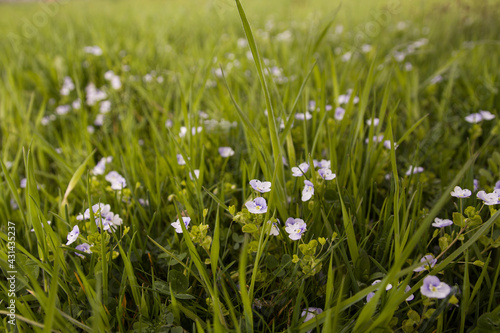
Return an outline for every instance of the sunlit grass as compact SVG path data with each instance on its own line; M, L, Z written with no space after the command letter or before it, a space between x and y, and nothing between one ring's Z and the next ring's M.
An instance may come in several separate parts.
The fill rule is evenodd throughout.
M8 221L15 223L16 310L18 331L102 332L121 331L273 332L314 330L328 332L492 332L500 326L499 253L500 237L498 204L493 201L500 190L499 118L499 5L494 2L419 1L413 3L374 1L336 3L325 1L147 1L82 1L0 5L0 113L2 177L0 191L1 246L0 265L6 278L10 269ZM2 325L9 331L9 283L0 280ZM449 195L457 184L472 191L471 197L457 198ZM250 184L251 179L271 182L271 191L261 191ZM437 277L451 289L429 286L429 274ZM436 217L454 222L442 229L431 226ZM75 225L81 233L68 238Z

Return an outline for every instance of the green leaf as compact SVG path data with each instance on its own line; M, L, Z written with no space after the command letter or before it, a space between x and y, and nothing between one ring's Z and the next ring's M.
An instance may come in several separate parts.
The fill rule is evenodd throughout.
M188 279L182 272L172 269L169 274L168 279L168 280L172 287L172 289L175 293L179 293L184 292L188 289L189 285L189 281Z
M242 231L246 233L253 233L258 231L258 227L255 224L251 223L249 224L247 224L242 227Z
M455 212L453 214L453 220L454 224L462 228L465 226L465 220L464 216L461 213Z

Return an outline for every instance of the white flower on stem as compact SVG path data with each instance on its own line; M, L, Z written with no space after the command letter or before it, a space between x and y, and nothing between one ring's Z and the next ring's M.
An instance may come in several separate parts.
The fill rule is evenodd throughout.
M301 219L297 218L296 219L292 218L288 218L285 224L285 231L289 234L289 238L293 240L296 240L301 239L303 233L307 230L307 226L305 222Z
M126 187L127 186L125 178L115 171L110 171L105 177L106 180L111 183L111 188L114 190L120 190Z
M183 233L179 218L178 220L177 218L176 222L171 223L171 226L175 228L176 233ZM182 220L186 228L187 229L189 225L191 219L189 218L191 217L182 217Z
M307 180L304 180L304 184L305 184L304 188L302 192L302 201L305 201L303 202L310 200L314 193L314 187L313 183Z
M462 189L461 187L457 186L456 185L454 189L451 193L450 192L451 196L459 198L467 198L471 196L471 191L467 189Z
M318 172L321 177L326 180L332 180L336 178L336 174L332 173L332 171L328 168L321 168L323 169L319 169Z
M297 177L303 176L308 170L309 168L309 164L304 162L305 163L301 163L298 167L292 167L292 176Z
M72 231L69 232L67 236L67 241L66 245L69 245L76 241L78 237L80 232L79 229L78 225L75 225L72 230Z

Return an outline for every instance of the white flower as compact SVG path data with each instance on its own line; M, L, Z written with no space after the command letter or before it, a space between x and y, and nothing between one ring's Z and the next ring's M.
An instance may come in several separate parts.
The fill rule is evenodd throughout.
M255 190L261 193L271 192L271 182L266 181L262 182L260 180L254 179L249 182L249 183L252 187Z
M76 100L72 102L72 108L76 110L80 109L81 107L81 101L80 99L76 99Z
M457 185L451 193L450 192L451 196L459 198L466 198L471 196L471 191L467 189L463 189L458 186Z
M367 295L366 300L368 303L375 294L374 292L371 292ZM387 284L385 290L387 291L392 289L392 284ZM378 284L382 281L380 280L376 280L371 284L374 285Z
M78 237L80 232L79 229L78 225L75 225L72 230L72 231L68 233L67 237L67 241L66 245L69 245L76 241Z
M384 148L388 149L389 151L391 148L391 141L389 140L384 140L383 143ZM394 148L395 150L400 146L395 143L394 144Z
M309 168L309 164L304 162L305 163L301 163L298 167L292 167L292 176L297 177L303 176L308 170Z
M219 147L219 149L218 150L220 155L224 158L226 158L234 155L235 152L234 151L231 147Z
M186 163L182 155L183 154L177 154L177 159L178 165L185 165Z
M106 180L111 183L111 188L114 190L121 190L121 189L126 187L127 186L125 178L115 171L110 171L105 177Z
M483 120L483 116L479 113L474 113L465 117L465 120L470 123L478 123L482 121Z
M257 214L263 214L267 212L267 203L265 199L261 197L257 197L252 201L246 202L245 205L250 213Z
M304 180L305 187L304 188L302 192L302 201L305 201L303 202L310 200L314 193L314 187L313 183L307 180Z
M423 295L430 298L436 298L441 299L446 298L451 291L450 286L445 283L440 281L436 276L429 275L424 279L423 284L420 289L422 294Z
M301 239L303 233L307 230L307 226L305 222L301 219L297 218L296 219L292 218L288 218L285 224L285 231L289 234L289 238L293 240L296 240Z
M405 172L406 176L410 176L412 174L416 174L421 173L425 170L424 169L423 167L415 167L410 165L409 169Z
M344 109L341 107L337 107L334 112L334 117L336 120L341 121L344 117L345 113L345 109Z
M328 168L321 168L323 169L319 169L318 172L323 179L328 180L332 180L336 178L336 174L332 173L332 171Z
M171 226L175 228L176 233L183 233L179 218L178 220L177 218L176 222L171 223ZM191 217L182 217L183 222L186 228L187 229L189 225L191 219L189 218Z
M105 171L106 163L106 159L107 158L103 157L92 170L92 174L97 175L103 175Z
M84 52L90 54L97 56L101 56L103 53L100 47L96 46L87 46L85 47L84 48Z
M477 198L483 200L485 205L495 205L500 203L499 198L499 194L497 191L499 190L495 190L495 191L491 193L487 193L484 191L479 191L477 194Z
M197 180L198 179L200 174L200 170L199 169L195 169L194 171L194 176ZM193 179L194 181L193 174L193 173L190 172L189 175L192 181Z
M105 100L101 102L99 112L105 114L103 113L108 113L111 109L111 102L109 100Z
M59 115L64 115L70 111L71 110L71 106L69 105L59 105L55 110L55 112Z
M92 253L90 249L92 246L87 243L83 243L83 244L78 245L74 248L77 250L90 254ZM85 258L85 256L81 254L75 252L76 255L81 257L84 258Z
M438 228L442 228L448 226L453 225L453 221L452 221L448 219L441 219L436 217L433 223L432 222L432 226Z
M105 217L110 211L110 205L108 204L99 203L92 206L92 209L94 216L95 219L99 219L101 217ZM89 220L90 218L90 212L87 208L84 214L80 214L77 216L77 220Z
M495 118L495 115L488 111L482 110L481 111L480 109L479 114L482 116L483 120L491 120Z
M373 124L374 127L378 126L380 121L378 118L376 118L370 119L372 118L368 119L367 118L366 123L369 127L370 126Z
M299 113L296 113L295 118L298 120L308 120L312 118L312 116L309 112L301 113L297 112Z
M372 141L374 143L379 143L383 141L384 137L384 136L385 135L381 134L377 136L373 136ZM366 138L365 141L366 144L368 144L370 140L368 139L370 138Z

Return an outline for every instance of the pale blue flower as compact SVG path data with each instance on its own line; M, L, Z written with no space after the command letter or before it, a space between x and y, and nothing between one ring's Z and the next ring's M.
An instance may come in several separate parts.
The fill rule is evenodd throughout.
M451 291L451 287L445 283L440 281L436 276L429 275L424 278L423 284L420 289L422 294L423 295L429 298L435 298L442 299L447 297Z
M436 217L433 223L432 224L433 227L440 228L446 227L452 225L453 225L453 221L448 219L441 219Z
M471 191L467 189L463 189L458 186L455 186L454 190L450 193L451 195L451 196L459 198L467 198L471 196Z
M261 197L257 197L252 201L246 202L245 205L250 213L257 214L263 214L267 212L267 203L265 199Z
M321 177L326 180L332 180L336 178L336 174L332 173L332 172L330 169L326 168L321 168L323 169L319 169L318 172Z
M308 170L309 168L309 164L304 162L305 163L301 163L298 167L292 167L292 176L297 177L303 176Z
M418 272L426 270L429 270L434 267L437 262L437 259L431 254L423 256L420 261L423 264L412 271L417 272Z
M77 250L90 254L92 253L90 249L90 247L92 247L93 246L86 243L84 243L79 245L78 245L74 248ZM81 257L84 258L85 258L85 256L79 253L77 253L75 252L76 255Z
M69 232L67 236L67 241L66 245L70 245L71 244L77 240L80 232L79 229L78 225L75 225L72 230L72 231Z
M288 218L285 224L285 231L289 234L289 238L293 240L296 240L301 239L303 233L307 230L307 226L305 222L301 219L297 218L296 219L292 218Z
M234 151L231 147L219 147L219 149L218 150L220 155L225 158L229 157L234 155L235 152Z
M306 201L310 200L314 193L314 187L313 183L307 180L304 180L304 184L305 184L304 188L302 192L302 201Z
M271 192L271 182L267 181L261 182L260 180L254 179L249 182L253 189L261 193Z
M179 218L178 220L177 218L176 222L171 223L171 226L175 228L176 233L183 233ZM189 218L191 217L182 217L182 220L186 228L187 229L189 225L191 219Z

